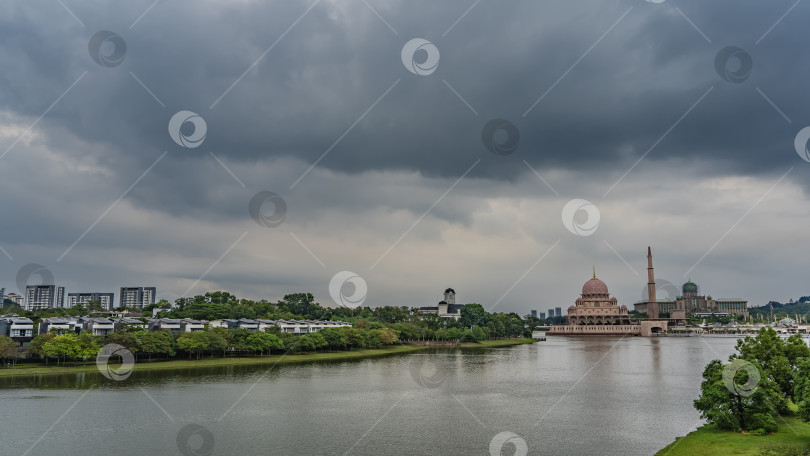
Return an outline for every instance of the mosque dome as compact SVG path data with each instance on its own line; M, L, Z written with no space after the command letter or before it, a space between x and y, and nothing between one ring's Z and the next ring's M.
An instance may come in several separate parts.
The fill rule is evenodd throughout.
M568 311L571 311L576 310L576 307L572 305L573 306L569 306Z
M606 284L602 281L594 277L588 281L583 285L582 292L583 295L606 295L609 293Z
M682 290L684 293L691 292L697 292L698 290L698 286L690 280L688 282L683 285Z
M455 294L455 291L451 288L447 288L445 291L445 293L451 293Z

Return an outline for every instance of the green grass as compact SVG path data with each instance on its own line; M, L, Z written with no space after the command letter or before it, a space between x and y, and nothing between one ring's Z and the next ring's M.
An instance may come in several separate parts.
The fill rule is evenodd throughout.
M134 371L185 369L203 367L261 365L285 365L310 362L348 360L401 354L413 352L425 349L425 347L413 345L397 345L379 349L369 349L349 351L309 353L297 354L258 356L254 357L224 358L181 359L135 364L133 370ZM57 366L53 362L49 365L39 364L34 365L24 364L9 368L0 368L0 376L59 374L89 372L98 371L95 362L77 365Z
M765 436L756 436L720 430L714 425L706 425L683 437L679 437L674 442L658 452L655 456L681 456L698 454L702 456L726 456L730 455L753 456L759 455L762 450L783 446L800 446L807 447L810 443L810 423L806 423L795 417L782 417L778 419L779 431Z
M208 367L231 366L268 365L285 365L312 362L350 360L410 353L426 349L425 346L405 344L392 346L379 349L368 349L349 351L307 353L297 354L241 357L188 359L178 359L135 364L132 371L156 371ZM0 368L0 377L79 373L98 371L94 360L86 363L71 363L65 366L57 366L54 361L47 365L40 363L35 364L27 363L8 368ZM535 342L532 338L517 338L515 339L489 340L480 342L462 343L461 347L478 347L487 348L502 347Z

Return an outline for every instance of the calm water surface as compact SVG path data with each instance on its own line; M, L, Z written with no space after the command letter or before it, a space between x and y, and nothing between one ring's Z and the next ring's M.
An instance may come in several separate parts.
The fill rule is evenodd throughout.
M728 359L737 338L703 336L644 338L555 337L535 344L499 349L440 350L378 359L278 367L265 374L266 367L218 368L183 371L134 373L126 382L112 382L95 373L8 379L0 377L0 454L109 454L164 455L181 454L176 443L179 430L192 422L207 427L214 439L213 454L328 455L488 455L491 438L505 430L524 438L530 455L649 455L701 424L692 402L698 395L702 368L712 359ZM202 444L202 437L194 435L190 443L193 448ZM507 444L503 454L511 454L512 447Z

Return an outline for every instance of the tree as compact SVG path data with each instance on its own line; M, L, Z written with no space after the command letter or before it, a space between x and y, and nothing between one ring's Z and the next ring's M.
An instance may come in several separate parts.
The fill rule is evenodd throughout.
M0 358L6 362L10 359L13 364L16 364L17 359L19 355L18 345L14 340L9 337L0 334Z
M44 356L57 358L57 363L63 360L80 357L82 353L79 336L73 333L69 333L64 335L58 335L49 340L42 345L41 350Z
M701 417L725 430L742 431L755 431L760 434L777 431L778 402L783 399L778 388L763 371L762 367L756 364L738 360L730 365L725 365L719 360L713 360L705 368L701 385L701 395L694 403L695 408L701 412ZM759 376L758 383L754 380ZM753 388L748 387L756 383ZM724 382L724 372L726 377Z
M175 352L174 348L175 346L174 340L169 332L160 330L162 331L152 331L144 332L139 335L139 344L142 351L147 354L150 361L152 355L163 355L174 356Z
M473 326L482 326L486 325L489 316L485 309L479 304L469 304L462 307L459 321L462 327L469 328Z
M134 355L140 351L140 346L139 339L137 334L144 331L140 330L137 332L124 329L112 332L106 336L105 341L106 344L117 344L124 347Z
M797 363L800 358L810 356L810 351L799 335L792 336L784 342L772 328L762 328L754 338L749 336L737 341L736 349L738 353L732 356L731 359L742 359L756 363L762 367L765 373L772 381L776 383L784 395L789 398L794 398L794 373L797 368ZM788 413L787 405L785 401L780 407L780 413Z
M473 326L471 329L471 334L473 338L477 341L482 341L487 339L487 335L486 334L482 328L478 326Z
M39 357L45 360L47 366L48 360L49 359L44 353L42 349L43 345L47 342L57 336L54 330L50 332L45 334L40 334L34 337L27 347L27 353L31 355Z
M340 328L346 335L348 346L352 348L363 348L365 345L365 340L361 333L358 329L348 327Z
M316 333L311 333L301 336L302 339L305 339L304 344L311 350L316 351L320 349L327 348L328 344L325 338L318 332L314 332Z
M320 331L319 332L325 340L329 349L332 350L337 350L344 349L348 344L348 339L345 333L337 328L327 328Z
M284 346L282 341L276 335L264 332L253 332L247 337L246 342L248 347L251 351L263 353L272 350L281 350Z
M805 421L810 421L810 358L804 358L799 361L797 370L795 376L794 395L798 408L799 416Z
M189 353L189 358L190 360L193 353L199 358L202 352L208 349L208 338L204 331L197 331L193 332L184 332L175 340L178 348Z

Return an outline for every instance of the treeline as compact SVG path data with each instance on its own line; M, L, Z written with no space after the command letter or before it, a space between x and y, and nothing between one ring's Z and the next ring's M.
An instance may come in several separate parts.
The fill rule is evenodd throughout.
M736 353L730 356L728 365L719 360L712 360L704 370L700 397L694 401L695 408L701 412L701 417L721 429L735 431L745 431L761 435L777 431L779 427L779 417L792 415L791 403L795 405L802 419L810 422L810 349L798 333L783 340L772 328L762 328L755 337L747 337L737 341Z
M314 333L299 335L278 332L277 328L268 332L218 328L173 334L169 330L149 331L139 328L125 328L103 337L92 335L88 332L60 334L53 332L36 336L27 347L26 354L46 362L85 361L94 359L105 344L115 344L123 346L133 354L136 360L143 360L182 358L194 358L251 354L258 355L277 353L293 353L378 348L399 343L397 332L389 328L361 329L344 327L324 329ZM16 345L9 337L0 336L0 358L15 359L17 354ZM7 345L16 349L5 351L1 349ZM12 343L7 344L5 338Z
M771 313L779 319L786 317L794 318L797 315L807 315L810 311L810 296L802 296L798 301L786 303L782 303L775 301L771 301L767 304L760 306L749 308L749 312L753 317L770 321L771 319ZM772 305L773 312L770 311Z
M361 329L376 329L389 328L395 330L403 340L484 340L493 338L530 337L533 329L542 322L529 316L523 317L515 313L488 313L479 303L463 306L459 320L445 320L435 315L420 315L417 308L404 306L396 307L392 306L348 308L344 307L328 308L317 303L311 293L290 294L275 303L264 300L256 301L238 298L228 292L218 291L192 297L177 299L173 308L165 301L143 308L144 316L151 316L152 310L166 308L157 312L157 318L187 318L199 320L236 319L299 320L339 320L348 322ZM32 319L36 322L46 317L70 315L78 316L87 314L88 308L78 306L70 309L46 309L33 312L24 312L18 307L19 312L11 312L7 307L3 313L17 313Z

